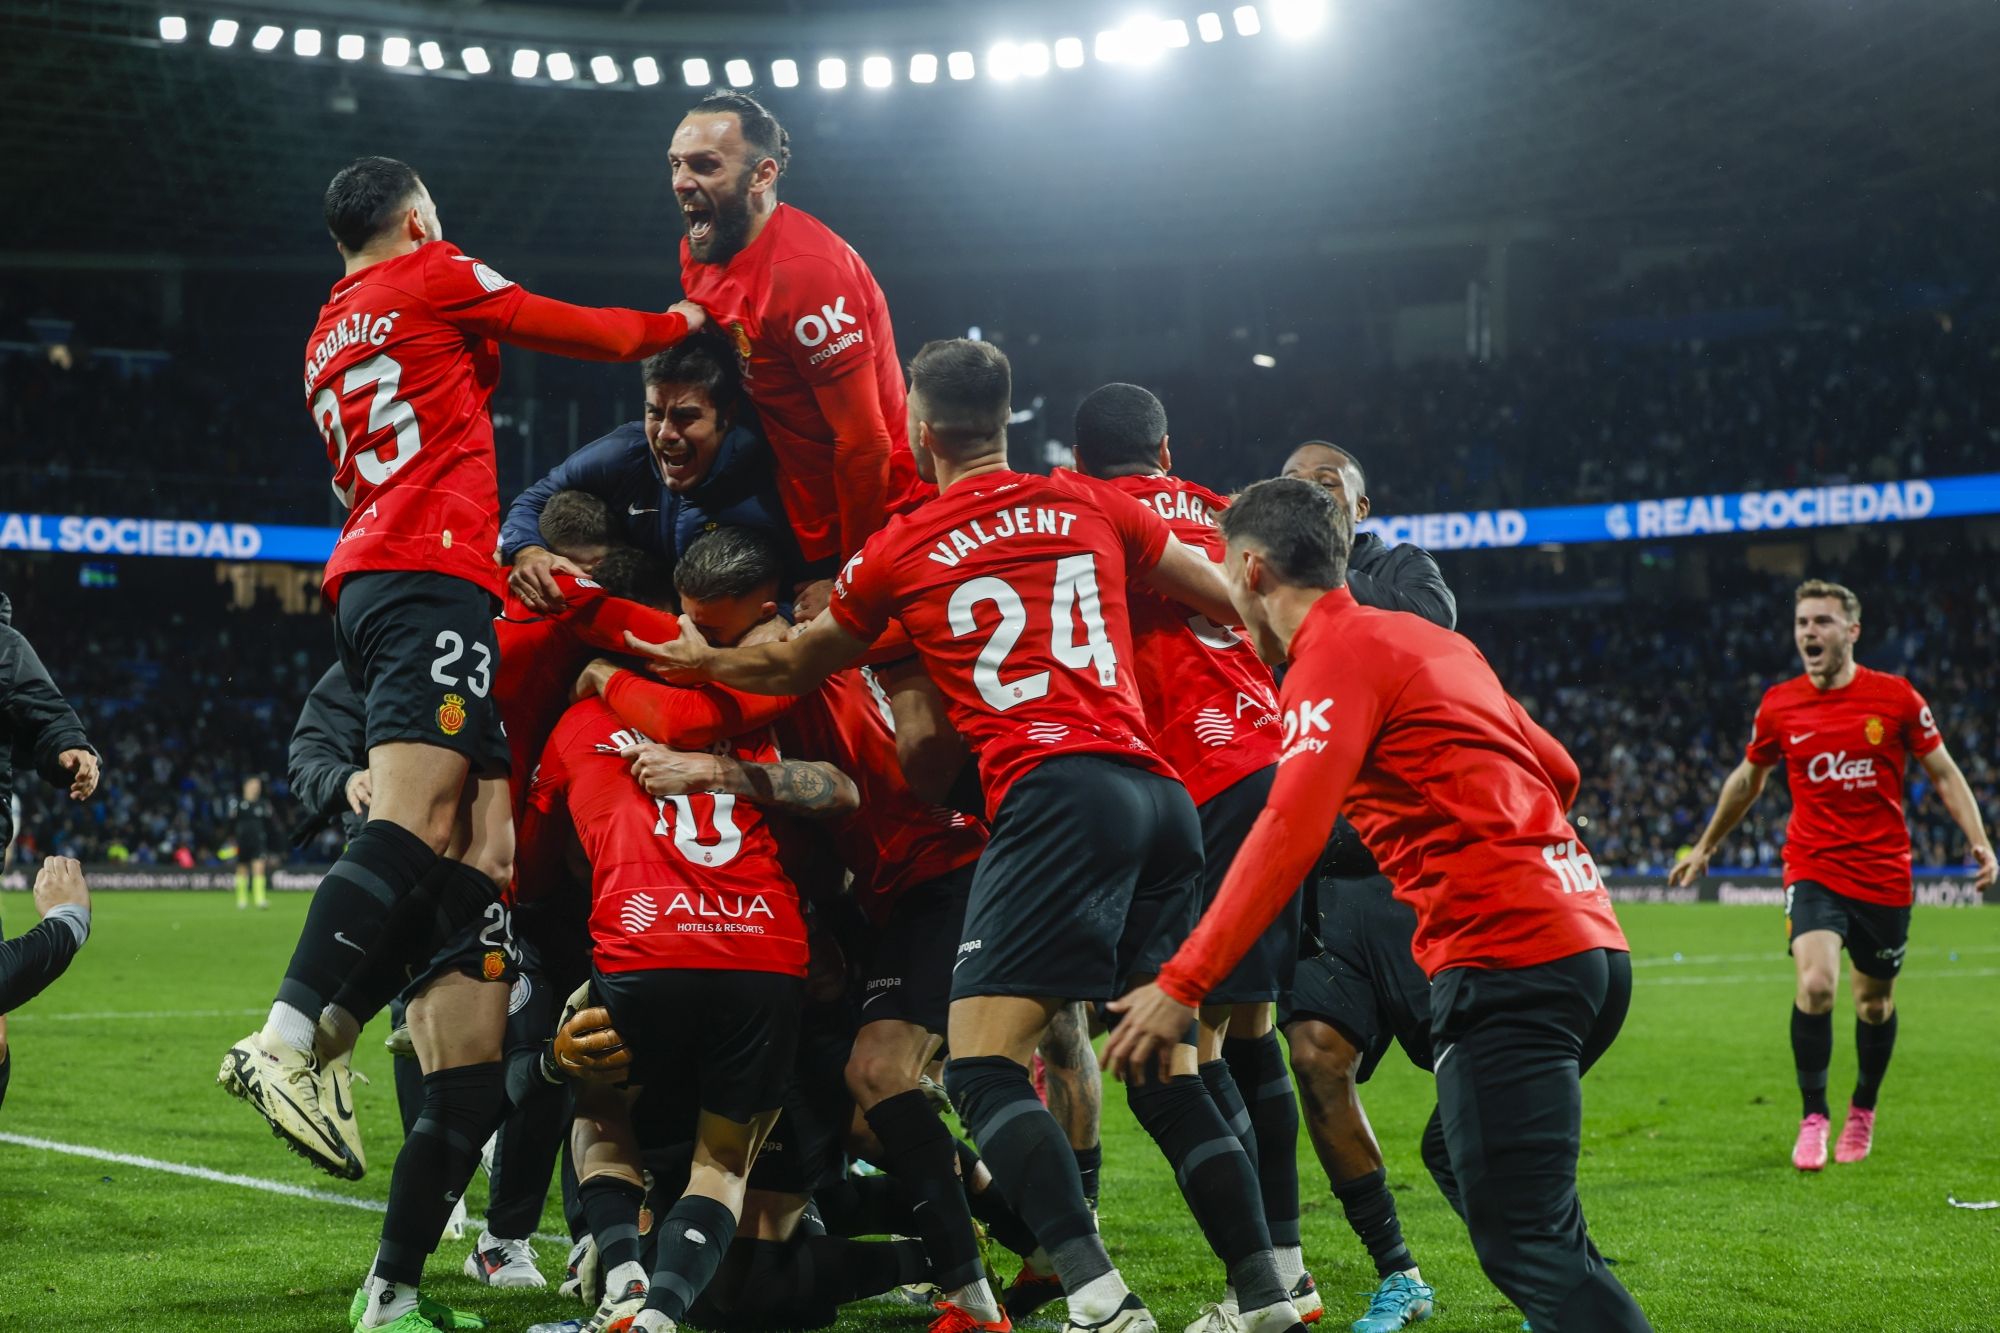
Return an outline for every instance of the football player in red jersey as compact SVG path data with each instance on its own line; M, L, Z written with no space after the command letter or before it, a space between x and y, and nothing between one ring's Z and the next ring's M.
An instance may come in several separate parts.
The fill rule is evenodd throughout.
M1005 459L1012 376L1005 356L989 344L954 339L927 345L910 364L909 437L921 471L941 484L942 496L895 517L844 566L830 608L793 639L751 647L712 649L684 618L681 638L649 651L673 679L714 680L757 691L795 693L862 659L892 618L900 620L979 761L993 833L974 877L954 969L945 1084L1006 1199L1045 1246L1062 1281L1072 1328L1151 1333L1155 1320L1111 1264L1086 1202L1066 1136L1034 1094L1027 1067L1055 1008L1068 999L1105 999L1131 978L1148 975L1184 931L1198 902L1201 828L1185 789L1152 746L1135 678L1125 590L1132 579L1224 623L1232 614L1216 566L1177 540L1157 512L1073 476L1046 478L1009 471ZM1299 1322L1272 1256L1253 1169L1196 1071L1191 1021L1173 1049L1174 1078L1136 1090L1128 1103L1168 1158L1211 1245L1229 1268L1247 1328L1280 1333Z
M1008 1326L985 1275L951 1136L918 1082L945 1035L954 960L975 865L988 840L981 821L922 801L910 789L899 766L885 698L864 668L837 672L775 720L775 731L786 756L823 761L852 776L862 794L860 808L829 826L838 861L853 874L854 896L871 927L862 965L860 1023L845 1073L850 1092L883 1150L878 1160L904 1185L942 1297L938 1333ZM770 538L749 528L723 528L695 542L675 568L675 581L688 619L711 644L732 647L761 626L783 623L777 608L785 556ZM606 680L605 697L629 724L678 744L670 712L687 690L618 671ZM708 755L689 755L677 762L685 775L703 787L713 782Z
M1137 681L1155 745L1181 776L1201 819L1204 847L1203 904L1211 900L1268 795L1279 755L1276 687L1270 670L1241 635L1156 595L1136 591L1130 598ZM1198 1042L1201 1074L1230 1124L1244 1126L1244 1147L1256 1164L1279 1269L1303 1318L1316 1321L1322 1304L1302 1260L1295 1141L1276 1144L1268 1159L1254 1131L1245 1095L1276 1083L1289 1109L1292 1096L1284 1055L1273 1024L1272 1005L1289 987L1299 949L1300 908L1294 900L1232 973L1205 999ZM1228 502L1199 484L1172 475L1166 411L1156 396L1141 386L1113 382L1094 391L1077 408L1073 439L1079 471L1156 510L1180 540L1219 561L1223 549L1215 518Z
M631 1054L631 1079L639 1085L687 1079L701 1090L695 1154L688 1189L661 1220L651 1281L630 1254L615 1257L596 1326L672 1330L712 1278L734 1235L751 1168L776 1119L792 1069L808 959L806 928L796 889L779 864L777 842L759 807L770 804L827 817L852 810L860 799L851 781L828 765L781 759L768 729L726 743L715 790L651 796L632 777L658 747L626 724L601 699L590 696L567 711L545 747L530 791L525 844L559 858L573 831L592 868L593 991ZM523 864L522 884L555 882L555 867Z
M324 575L341 659L365 704L373 795L370 818L320 885L266 1026L230 1049L217 1081L257 1107L283 1138L326 1170L352 1178L363 1171L341 1062L319 1062L313 1048L322 1011L403 900L426 891L470 934L434 958L411 1025L426 1074L426 1108L397 1162L382 1253L354 1317L369 1327L420 1320L416 1279L501 1104L498 1044L505 1017L504 913L491 938L478 913L495 908L514 850L505 779L507 752L489 690L497 663L490 616L502 578L493 558L498 532L498 501L488 400L498 376L498 340L563 355L638 360L680 339L704 317L692 306L662 314L581 308L533 296L444 241L436 205L407 164L373 156L343 168L325 191L325 218L344 265L304 352L303 395L326 444L336 493L351 511Z
M788 136L770 112L745 92L717 91L696 105L676 129L668 154L672 186L686 231L682 255L682 287L734 341L744 364L745 381L777 460L782 497L803 557L827 572L795 593L800 616L809 619L826 606L832 571L886 521L890 512L931 491L917 477L912 459L899 445L905 413L904 386L886 299L862 257L821 221L776 197L790 154Z
M1580 778L1569 754L1511 699L1469 641L1417 617L1360 606L1345 585L1352 516L1316 485L1282 478L1248 487L1221 516L1230 591L1262 658L1290 664L1281 691L1284 750L1268 802L1203 920L1156 980L1113 1005L1125 1015L1105 1048L1105 1064L1129 1080L1150 1078L1160 1053L1288 901L1321 853L1342 806L1418 918L1414 955L1431 976L1439 1119L1450 1165L1432 1168L1469 1230L1485 1272L1542 1333L1650 1329L1644 1315L1599 1258L1586 1231L1575 1184L1581 1129L1580 1075L1606 1050L1622 1024L1632 989L1629 952L1601 881L1564 815Z
M1907 755L1917 757L1968 842L1981 892L1995 879L1996 861L1975 797L1936 727L1931 709L1908 679L1860 666L1853 658L1861 627L1859 599L1843 585L1812 579L1795 590L1794 637L1805 673L1770 688L1762 698L1745 759L1726 779L1712 819L1689 853L1670 871L1670 883L1689 886L1705 873L1716 850L1761 794L1773 769L1783 763L1793 804L1783 851L1788 939L1797 978L1790 1034L1804 1111L1792 1159L1799 1170L1818 1171L1826 1164L1830 1131L1828 1079L1833 1043L1832 1012L1842 946L1849 952L1856 1017L1857 1083L1834 1157L1841 1163L1858 1162L1869 1154L1879 1091L1897 1036L1893 986L1904 961L1912 899L1911 844L1902 801Z

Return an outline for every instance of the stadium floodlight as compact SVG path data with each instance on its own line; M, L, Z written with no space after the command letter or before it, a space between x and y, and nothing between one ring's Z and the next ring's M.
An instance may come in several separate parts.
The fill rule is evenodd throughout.
M773 84L779 88L792 88L798 86L800 79L799 67L796 61L791 59L777 59L771 64L771 73Z
M159 35L164 42L180 42L185 40L188 34L187 20L180 16L162 16L159 21Z
M1252 361L1254 366L1264 369L1271 369L1276 367L1277 363L1275 357L1264 353L1253 354Z
M1009 82L1018 77L1021 71L1020 51L1017 45L1009 40L997 43L989 49L986 60L986 72L988 77L998 82Z
M710 84L712 79L709 63L705 58L696 57L683 60L682 71L685 84L690 87L704 87Z
M1238 36L1249 37L1257 35L1261 30L1261 20L1255 5L1244 4L1237 7L1231 13Z
M947 56L947 69L950 77L955 81L965 81L974 78L976 70L974 55L968 51L953 51Z
M1317 32L1325 22L1327 7L1324 0L1273 0L1269 6L1272 25L1281 36L1294 40L1306 38Z
M724 69L726 79L732 87L742 88L750 86L755 80L753 67L750 61L737 57L726 62Z
M642 56L634 59L632 63L632 72L634 80L640 86L653 86L661 82L661 74L657 60L650 56Z
M445 58L440 43L428 40L421 43L418 48L419 61L426 70L435 71L444 68Z
M293 33L293 48L295 55L306 58L317 57L322 51L323 39L320 31L313 28L300 28Z
M1100 63L1120 63L1124 58L1124 43L1125 35L1122 29L1100 30L1095 37L1093 47L1093 54Z
M252 47L261 52L268 52L276 49L282 42L284 31L281 27L267 24L259 27L252 39Z
M820 59L818 66L818 78L819 86L825 89L836 89L845 88L847 81L846 61L838 56Z
M461 63L467 72L474 75L484 75L492 69L490 57L483 47L471 46L461 50Z
M514 77L521 79L533 79L540 68L540 53L532 49L522 48L515 51L512 58L511 71Z
M1161 56L1167 44L1169 23L1141 15L1129 20L1120 27L1117 48L1120 59L1136 64L1150 64Z
M238 34L240 24L235 19L219 18L213 21L208 36L209 45L225 48L233 45Z
M1074 69L1082 66L1085 59L1085 53L1082 41L1075 37L1065 37L1057 40L1053 47L1054 62L1057 67L1064 69Z
M1222 40L1224 32L1221 16L1214 12L1205 12L1198 16L1196 26L1199 37L1205 43L1213 43Z
M1039 77L1048 74L1051 63L1049 47L1043 42L1030 42L1022 44L1019 50L1020 73L1030 77Z
M366 48L366 39L359 34L343 34L336 41L336 53L340 59L348 61L359 61L364 57Z
M565 52L552 52L546 58L545 64L548 77L553 81L563 82L573 79L576 73L573 58Z
M381 59L384 66L403 67L409 63L412 51L411 42L406 36L390 36L383 40L381 51Z
M931 53L918 53L911 56L908 72L909 81L916 84L930 84L936 81L938 73L938 57Z
M864 58L861 67L861 74L864 85L873 88L885 88L891 85L893 77L892 63L888 57L879 55Z
M1184 20L1178 19L1171 19L1163 22L1159 28L1161 42L1165 47L1178 49L1188 47L1191 40L1189 30Z
M614 59L607 55L601 54L590 59L590 69L594 80L601 85L607 85L616 82L619 76L619 69Z

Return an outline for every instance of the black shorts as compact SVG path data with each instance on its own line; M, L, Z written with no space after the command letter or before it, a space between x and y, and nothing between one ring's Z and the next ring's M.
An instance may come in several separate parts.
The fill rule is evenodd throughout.
M778 973L714 969L654 969L612 973L593 970L593 994L606 1007L632 1058L630 1081L642 1085L680 1082L695 1089L700 1110L743 1124L781 1106L790 1080L804 995L804 979Z
M1356 1083L1368 1080L1392 1041L1399 1043L1418 1068L1432 1069L1431 983L1412 958L1411 944L1417 922L1413 908L1395 897L1389 879L1381 875L1359 880L1323 879L1316 884L1323 952L1298 963L1292 991L1279 1007L1279 1025L1315 1018L1337 1027L1362 1054Z
M500 662L492 620L498 609L489 592L465 580L428 571L354 573L341 581L335 615L336 646L349 683L364 705L367 747L394 742L419 742L449 749L467 758L475 776L507 774L511 757L492 690Z
M900 1021L915 1024L941 1036L945 1033L952 988L952 965L963 926L975 868L971 864L905 891L892 907L887 918L868 932L862 976L861 1022Z
M520 978L519 957L512 936L510 911L504 903L495 900L480 915L450 934L421 968L412 971L409 983L399 995L406 1005L438 978L451 973L514 987Z
M1787 953L1794 938L1811 931L1829 930L1841 936L1855 970L1877 979L1892 980L1900 973L1905 957L1911 914L1910 906L1892 907L1843 895L1816 881L1802 880L1786 886Z
M1297 892L1226 978L1205 999L1211 1005L1274 1001L1290 990L1298 962L1301 898ZM1204 843L1203 908L1213 903L1236 855L1264 807L1276 770L1275 764L1247 776L1197 807Z
M1086 754L1047 759L1015 782L996 813L990 841L976 868L953 969L952 999L1001 994L1099 1002L1123 993L1128 977L1154 974L1192 930L1200 905L1201 827L1192 803L1180 782L1109 758Z

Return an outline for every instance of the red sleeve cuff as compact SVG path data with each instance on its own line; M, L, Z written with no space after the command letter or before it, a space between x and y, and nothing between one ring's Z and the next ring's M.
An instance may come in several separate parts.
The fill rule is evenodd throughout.
M1207 995L1200 989L1194 977L1188 975L1193 969L1179 967L1180 959L1177 954L1161 971L1156 978L1156 983L1167 996L1179 1003L1198 1009Z

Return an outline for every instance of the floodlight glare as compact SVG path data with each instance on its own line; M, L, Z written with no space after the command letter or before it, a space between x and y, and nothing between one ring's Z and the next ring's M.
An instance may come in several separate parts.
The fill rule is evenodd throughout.
M1078 37L1063 37L1055 42L1053 52L1056 66L1063 69L1074 69L1082 66L1085 58L1083 43Z
M178 16L162 16L159 21L159 33L162 41L173 42L184 41L189 33L186 18Z
M411 42L404 36L391 36L384 39L381 51L382 62L387 66L402 67L408 64L411 54Z
M1120 63L1125 57L1125 32L1121 29L1099 31L1095 37L1093 47L1094 56L1101 63Z
M546 59L546 69L549 78L554 81L567 81L573 78L575 74L574 62L569 54L562 52L549 53Z
M975 59L970 51L953 51L947 56L947 69L950 77L955 81L966 81L975 77Z
M1275 368L1277 364L1276 359L1269 354L1259 353L1252 356L1253 365L1265 369Z
M1019 49L1019 60L1021 73L1030 77L1039 77L1047 74L1051 64L1049 47L1042 42L1030 42L1022 45Z
M661 81L661 73L657 62L652 56L641 56L632 61L632 71L635 82L642 86L653 86Z
M358 61L364 57L366 48L366 39L357 34L343 34L338 39L336 45L336 53L340 59L348 61Z
M919 53L912 56L910 61L908 75L910 82L918 84L929 84L935 82L938 74L938 57L933 53Z
M887 56L871 56L864 58L861 68L863 84L873 88L884 88L890 86L893 75L891 62Z
M274 25L264 25L259 27L252 40L252 47L261 52L268 52L274 50L282 42L284 29Z
M482 75L490 72L492 65L485 48L474 46L461 50L461 63L467 72L474 75Z
M989 78L999 82L1010 82L1021 73L1020 50L1013 42L1002 41L990 48L986 61L986 72Z
M696 57L684 60L682 70L684 81L688 87L706 87L711 81L711 74L708 62L705 58Z
M590 66L592 76L598 84L610 84L618 80L619 72L616 62L607 55L599 55L591 59Z
M818 65L818 80L821 87L827 89L839 89L845 87L847 80L846 61L837 57L823 58Z
M795 88L801 80L797 62L791 59L779 59L772 62L771 70L773 84L780 88Z
M441 46L438 42L428 40L421 43L418 48L419 60L426 70L435 71L444 67L445 59Z
M748 60L738 58L729 60L725 65L725 76L732 87L747 87L754 83L754 69Z
M295 31L293 35L293 49L296 56L309 58L318 56L322 50L322 34L318 29L303 28Z
M1119 46L1123 59L1139 64L1147 64L1159 59L1169 42L1172 24L1148 17L1135 17L1122 26Z
M1326 18L1326 5L1323 0L1273 0L1269 7L1272 25L1279 34L1288 39L1296 40L1311 36L1320 29Z
M1214 12L1205 12L1197 18L1197 31L1203 43L1212 43L1220 41L1225 36L1221 16Z
M239 32L239 24L235 19L219 18L213 21L208 38L209 44L216 47L227 47L232 46Z
M540 64L540 53L534 50L524 48L515 50L511 64L511 72L514 77L521 79L532 79L538 71Z
M1161 40L1167 48L1184 48L1190 45L1190 32L1184 20L1172 19L1164 22L1161 27Z
M1256 6L1246 4L1234 8L1232 15L1237 33L1244 37L1256 36L1261 30L1261 22Z

